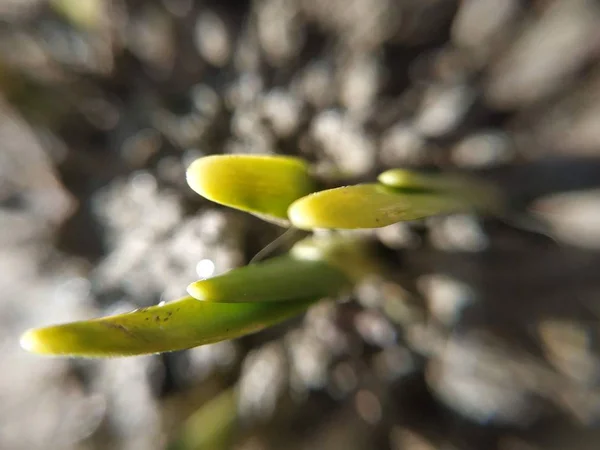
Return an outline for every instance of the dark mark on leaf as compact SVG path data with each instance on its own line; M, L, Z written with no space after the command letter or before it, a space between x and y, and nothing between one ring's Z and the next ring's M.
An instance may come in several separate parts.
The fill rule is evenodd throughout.
M123 332L129 336L133 338L137 338L136 337L128 328L123 325L116 323L107 322L103 322L103 325L107 327L108 328L119 330Z

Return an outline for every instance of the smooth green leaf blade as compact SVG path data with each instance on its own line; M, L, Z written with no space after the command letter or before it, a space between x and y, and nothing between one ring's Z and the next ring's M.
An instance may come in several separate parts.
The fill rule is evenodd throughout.
M267 303L223 303L201 302L191 297L186 297L179 300L126 313L93 320L75 322L27 331L21 338L21 344L24 349L36 353L43 354L96 357L127 356L179 350L239 337L248 334L253 333L303 312L318 299L302 299L295 302Z
M462 174L450 174L442 173L431 174L402 169L392 169L381 173L378 177L379 182L393 189L404 192L418 192L454 196L471 205L473 209L483 212L499 213L505 209L505 200L499 189L483 180Z
M420 219L430 216L459 211L469 207L468 203L456 197L433 193L403 193L380 184L362 184L321 191L299 199L290 206L288 213L290 220L294 226L307 230L318 228L356 229L383 227L401 221L407 221Z
M283 156L247 155L214 155L197 159L187 169L187 181L190 187L201 196L220 204L258 215L262 217L280 222L287 221L287 209L292 202L316 190L316 184L309 172L307 164L301 159Z
M293 301L299 298L319 298L336 295L351 285L350 281L342 271L324 261L312 260L304 260L287 256L281 256L266 261L259 264L251 265L230 271L222 275L195 282L189 285L187 289L191 296L200 300L215 302L270 302Z

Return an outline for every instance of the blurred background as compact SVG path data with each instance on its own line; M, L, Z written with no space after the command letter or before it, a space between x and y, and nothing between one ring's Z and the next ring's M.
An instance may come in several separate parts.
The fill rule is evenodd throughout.
M392 450L469 449L530 450L600 448L600 387L600 6L595 0L160 0L0 0L0 449L40 449L388 449ZM26 354L17 343L26 328L114 313L177 298L191 281L242 265L282 231L255 218L205 202L185 186L185 168L194 158L217 153L293 154L308 159L325 182L339 184L371 179L388 167L410 167L468 171L497 183L510 197L515 214L503 221L458 214L369 232L390 269L391 277L364 281L348 298L315 306L306 315L253 336L170 354L107 360L52 359Z

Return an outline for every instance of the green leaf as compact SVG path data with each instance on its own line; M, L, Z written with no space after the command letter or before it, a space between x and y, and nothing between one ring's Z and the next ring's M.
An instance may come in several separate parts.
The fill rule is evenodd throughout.
M227 303L201 302L191 297L186 297L179 300L126 313L93 320L75 322L26 331L21 339L22 348L32 352L43 354L94 357L126 356L180 350L202 345L235 338L258 331L289 318L306 310L318 298L276 303Z
M481 212L486 212L498 214L505 209L504 205L505 201L499 189L483 180L462 174L430 174L400 169L391 169L380 174L378 178L379 182L400 192L411 193L427 193L451 196L461 199L464 203Z
M189 285L187 289L191 296L200 300L215 302L270 302L293 301L299 298L319 298L336 295L351 285L349 278L340 270L324 261L318 260L305 260L288 256L281 256L261 263L240 268L215 277L195 282Z
M251 213L280 224L287 224L287 209L292 202L316 190L316 184L309 172L307 164L301 159L283 156L247 155L215 155L201 158L193 162L187 170L187 182L192 189L202 196L217 203Z
M291 205L288 211L289 218L293 225L301 229L329 228L350 229L373 228L383 227L401 221L407 221L419 219L434 215L459 211L469 208L470 204L460 197L435 193L402 192L381 184L374 183L342 187L318 192L299 199Z

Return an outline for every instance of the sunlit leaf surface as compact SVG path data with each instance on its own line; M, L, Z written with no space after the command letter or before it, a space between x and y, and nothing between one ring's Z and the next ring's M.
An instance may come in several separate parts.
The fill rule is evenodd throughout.
M306 260L285 256L281 256L258 264L246 266L218 276L192 283L188 288L188 294L200 300L215 302L275 302L295 300L300 296L304 298L311 297L324 297L337 294L351 284L349 280L342 271L323 261L315 260Z
M220 204L258 215L268 220L287 221L287 209L293 201L312 192L316 189L314 180L309 173L307 164L302 160L294 157L251 155L215 155L197 159L187 169L187 182L192 189L203 197Z
M374 183L343 187L318 192L302 198L293 203L288 212L289 218L293 225L301 229L328 228L353 229L383 227L401 221L407 221L419 219L434 215L459 211L469 207L469 203L458 197L435 193L404 192L395 190L381 184Z
M201 302L189 296L179 300L126 313L103 318L57 325L28 331L21 337L21 346L34 353L91 357L126 356L179 350L235 338L258 331L302 312L318 299L312 299L275 303L227 303Z

